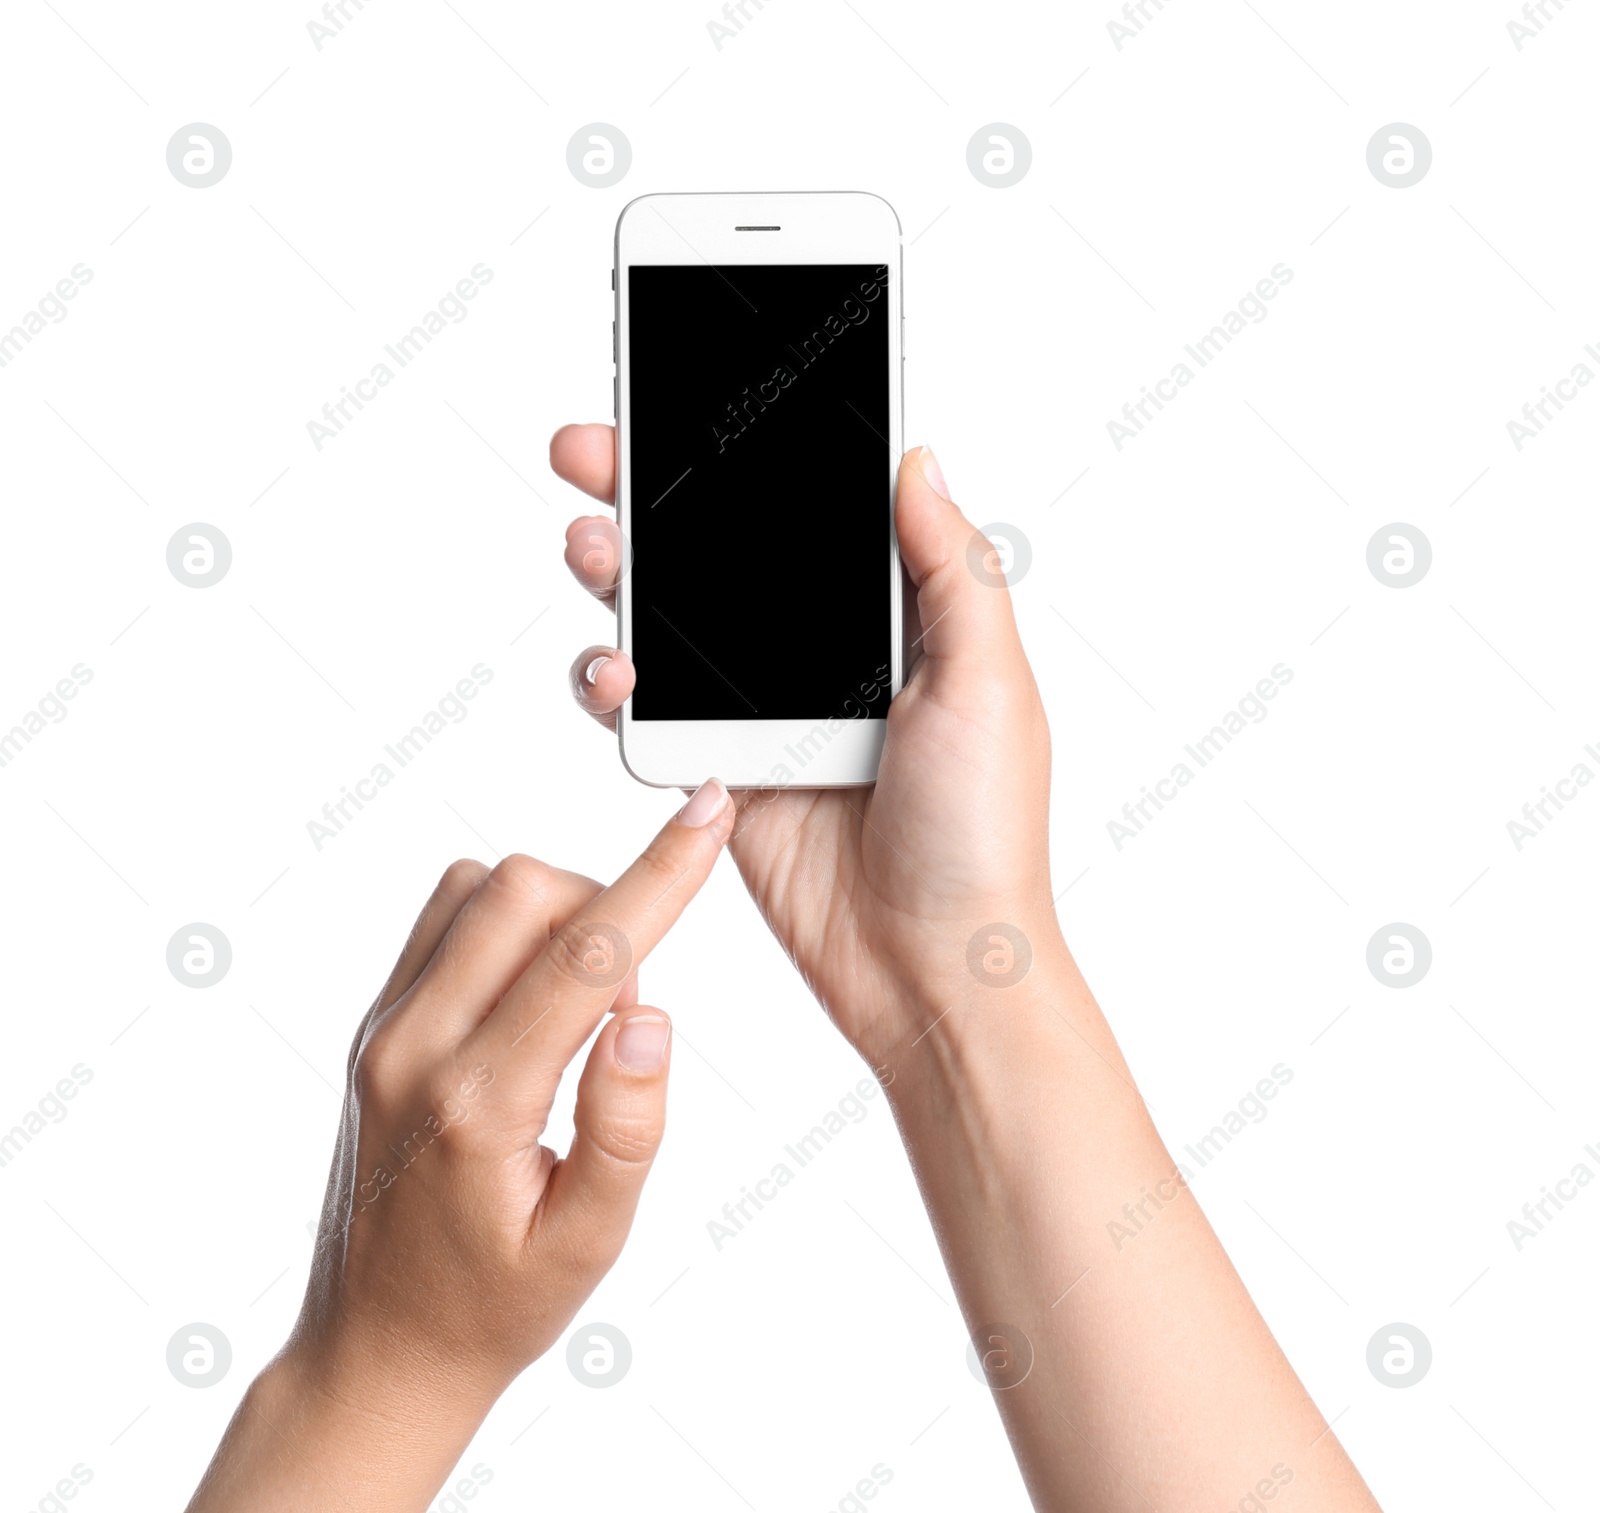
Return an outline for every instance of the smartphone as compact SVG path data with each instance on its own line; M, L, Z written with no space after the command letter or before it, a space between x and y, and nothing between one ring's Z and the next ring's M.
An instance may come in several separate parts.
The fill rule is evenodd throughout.
M732 788L818 788L871 783L876 775L888 708L902 677L901 579L892 504L902 440L901 224L885 199L863 192L653 194L630 202L618 218L614 268L618 518L626 549L617 597L618 644L636 664L637 686L617 719L622 762L633 776L650 785L691 787L715 775Z

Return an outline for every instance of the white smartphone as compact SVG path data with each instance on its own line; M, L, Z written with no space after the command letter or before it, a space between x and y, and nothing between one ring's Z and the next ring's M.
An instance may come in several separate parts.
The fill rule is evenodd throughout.
M637 688L619 713L618 734L624 767L647 785L691 787L715 775L732 788L811 788L866 784L875 780L889 703L902 682L901 574L893 522L893 497L902 442L902 319L900 222L887 201L865 192L655 194L631 201L618 219L614 270L618 510L626 550L617 598L618 644L636 664Z

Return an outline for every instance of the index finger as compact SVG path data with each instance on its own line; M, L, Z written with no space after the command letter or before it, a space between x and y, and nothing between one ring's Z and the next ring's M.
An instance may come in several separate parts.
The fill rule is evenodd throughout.
M493 1067L496 1099L514 1101L522 1116L537 1120L547 1113L562 1072L615 1001L622 986L680 916L709 875L733 827L736 807L719 779L703 784L613 885L599 893L561 928L463 1045L470 1060Z

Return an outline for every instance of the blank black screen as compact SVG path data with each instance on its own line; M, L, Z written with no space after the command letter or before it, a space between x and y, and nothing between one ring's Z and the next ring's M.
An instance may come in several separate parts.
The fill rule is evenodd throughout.
M887 268L870 264L725 266L632 266L628 268L629 447L631 468L632 648L638 676L631 714L637 720L884 718L889 702L891 625L890 601L889 300Z

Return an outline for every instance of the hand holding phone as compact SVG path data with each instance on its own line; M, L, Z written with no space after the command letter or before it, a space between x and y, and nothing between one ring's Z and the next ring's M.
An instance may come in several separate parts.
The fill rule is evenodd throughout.
M1265 1326L1165 1150L1108 1027L1059 933L1048 867L1049 731L994 553L956 507L932 453L921 448L902 459L895 512L900 549L916 590L921 656L889 714L878 780L873 789L743 793L730 849L761 912L812 989L885 1086L969 1324L980 1369L1025 1360L1025 1380L993 1369L989 1379L1035 1505L1138 1513L1166 1495L1186 1506L1227 1506L1266 1469L1308 1505L1346 1513L1376 1513L1377 1506ZM557 432L550 451L556 472L601 499L611 498L614 449L609 427L581 425ZM631 660L594 646L573 667L582 706L607 725L637 684ZM1133 1193L1175 1193L1126 1255L1107 1241L1106 1222ZM616 529L601 516L571 526L566 560L589 591L607 597L616 583L574 544ZM782 1022L766 1015L748 1029L753 1045L781 1044ZM1062 1403L1099 1405L1085 1427L1063 1415ZM1302 1444L1291 1465L1274 1461L1283 1444ZM1134 1474L1108 1475L1111 1460Z
M952 990L971 986L967 949L982 928L1001 921L1025 933L1038 963L1065 955L1051 900L1047 827L1050 745L1044 712L1012 615L1009 590L989 545L955 504L931 451L919 447L899 462L895 515L899 547L916 594L912 640L919 657L884 723L885 741L875 787L818 791L801 784L736 794L740 816L729 848L763 916L842 1031L874 1067L921 1033L949 1006ZM646 674L620 648L593 644L574 661L570 682L580 705L609 729ZM615 445L609 426L568 426L551 440L554 471L601 500L612 498ZM585 516L568 529L566 561L581 584L607 604L618 590L614 524L606 516ZM830 487L825 470L809 483L820 494Z

